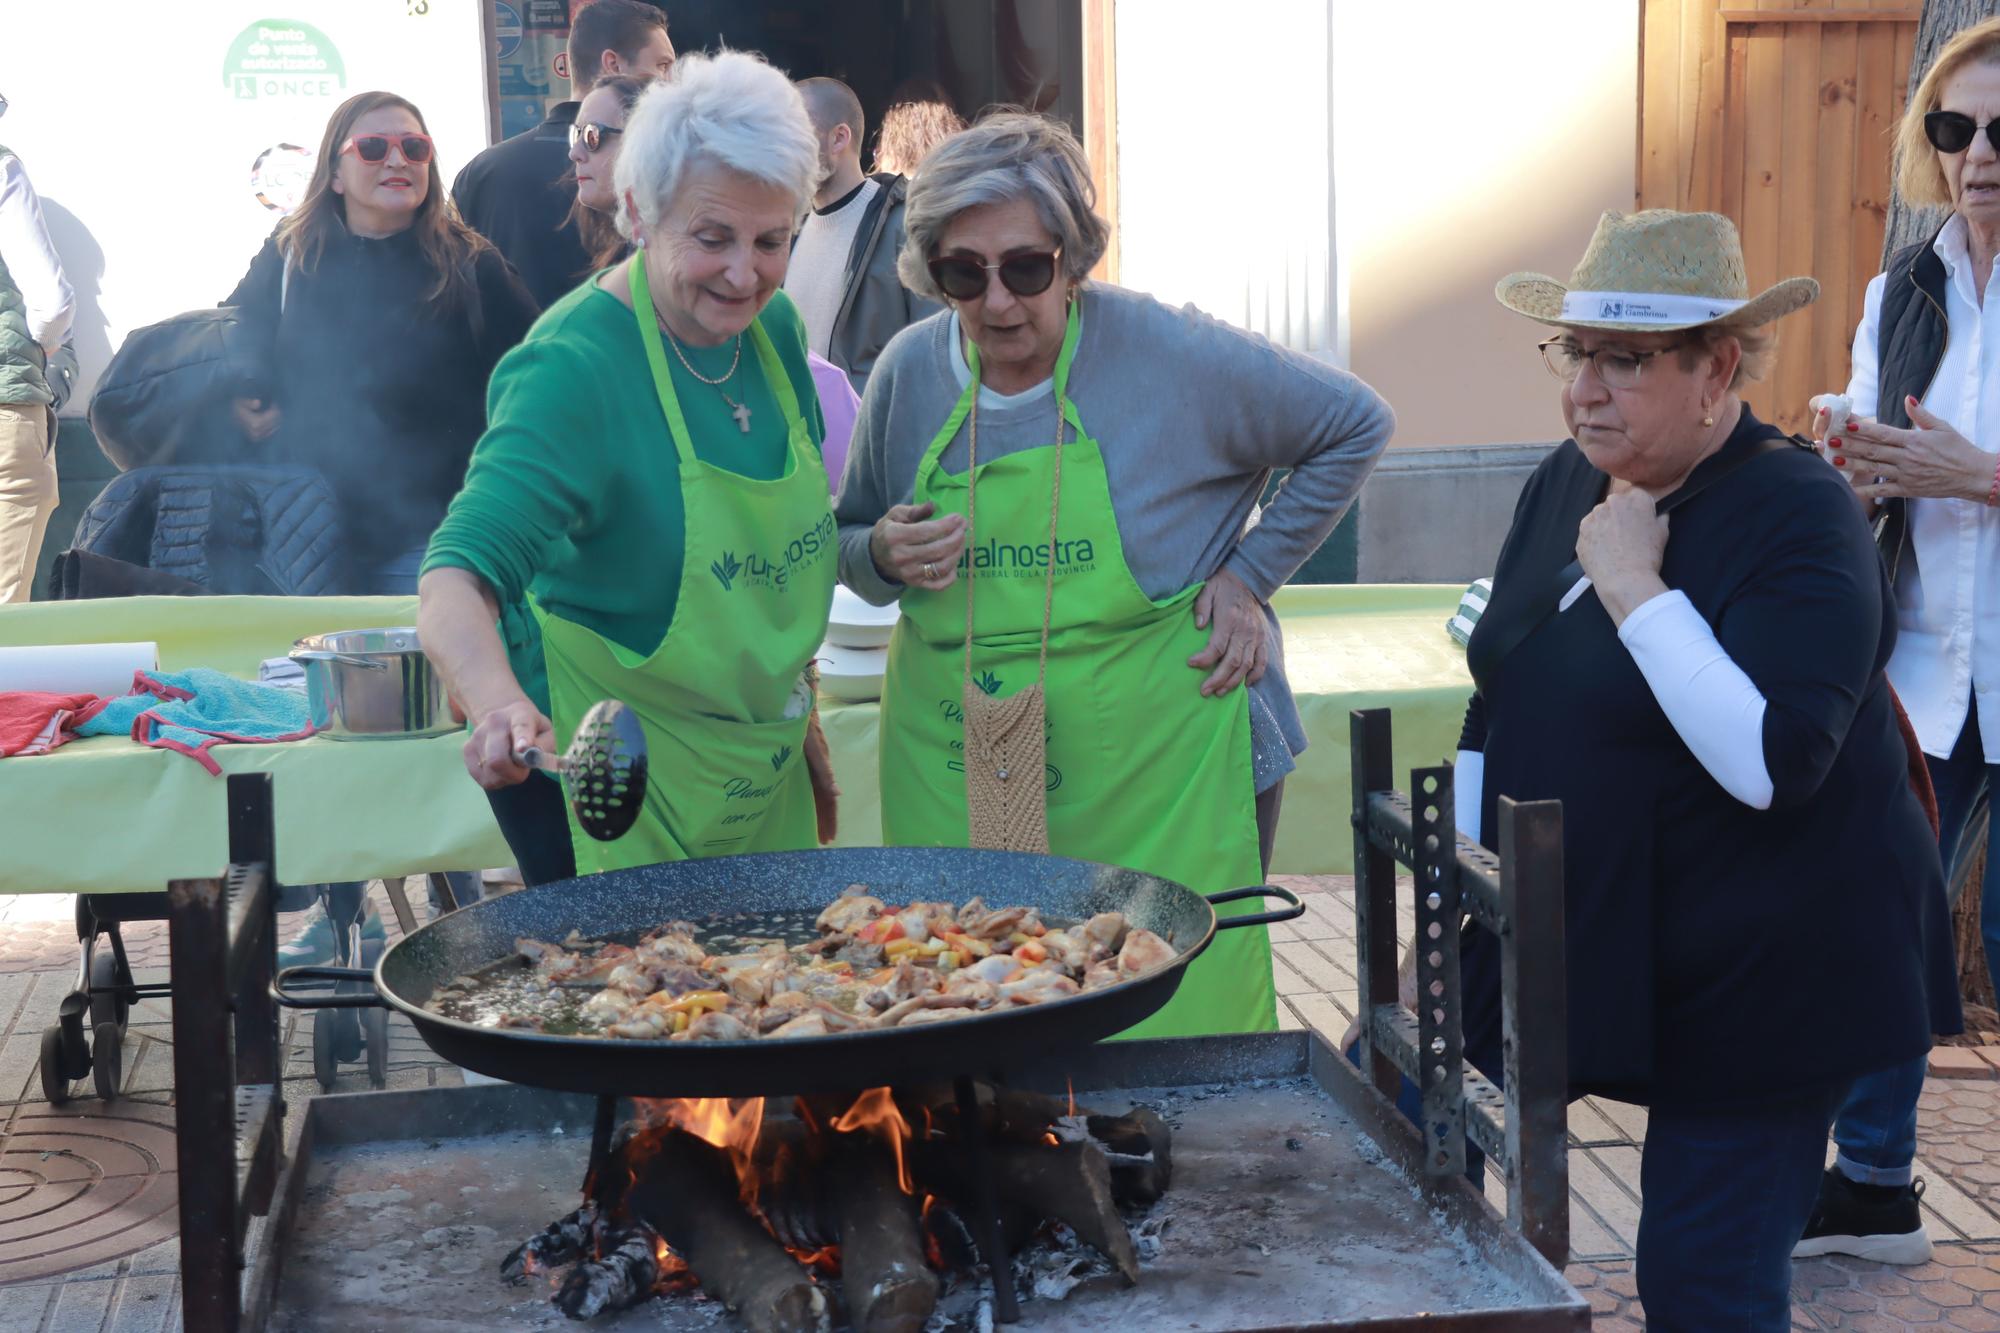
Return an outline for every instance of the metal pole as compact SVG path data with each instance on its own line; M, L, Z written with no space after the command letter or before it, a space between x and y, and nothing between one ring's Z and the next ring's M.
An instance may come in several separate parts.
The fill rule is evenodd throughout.
M237 1333L241 1325L240 1244L237 1192L234 1087L230 1027L212 1010L213 998L227 994L227 897L222 879L174 880L168 886L171 965L177 992L172 1014L183 1317L186 1328L211 1333Z
M1503 796L1498 803L1502 899L1510 929L1503 937L1503 1040L1508 1147L1512 1170L1509 1193L1509 1219L1548 1261L1559 1269L1569 1260L1566 1114L1568 1097L1566 955L1563 891L1563 821L1560 801L1516 802Z
M1383 1094L1394 1102L1401 1089L1401 1073L1395 1064L1375 1047L1372 1018L1378 1006L1398 1003L1396 922L1394 906L1396 860L1392 853L1379 849L1368 836L1368 800L1371 794L1393 788L1393 759L1390 714L1386 709L1357 710L1351 714L1351 792L1353 811L1358 990L1361 1068Z

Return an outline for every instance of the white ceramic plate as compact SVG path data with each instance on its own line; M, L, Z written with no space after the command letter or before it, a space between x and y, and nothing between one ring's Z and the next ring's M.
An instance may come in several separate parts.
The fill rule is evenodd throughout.
M817 655L820 675L820 692L828 698L848 702L870 701L880 698L888 653L886 648L852 648L830 643L823 644Z
M836 585L834 593L827 639L830 644L856 649L885 648L900 615L899 605L893 603L883 607L873 606L845 587Z

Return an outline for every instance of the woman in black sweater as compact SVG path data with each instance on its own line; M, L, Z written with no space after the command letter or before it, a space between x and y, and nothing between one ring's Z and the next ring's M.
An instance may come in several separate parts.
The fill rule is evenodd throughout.
M224 305L234 306L272 352L272 397L237 400L235 413L246 434L280 460L319 469L335 494L342 520L348 594L414 596L426 543L462 484L472 448L484 430L486 385L496 362L522 338L540 311L501 254L458 219L446 192L440 166L419 109L396 94L360 93L340 105L329 122L305 199L266 242ZM554 782L537 781L493 800L496 818L525 873L539 879L572 875L562 797ZM328 922L317 919L281 951L282 965L312 964L333 956ZM342 927L361 910L363 884L333 885L330 914ZM453 892L462 904L480 896L476 873L452 873ZM363 937L380 938L382 923L370 913Z
M1736 391L1771 359L1769 322L1812 301L1817 284L1793 278L1749 301L1735 228L1719 215L1660 212L1606 216L1569 286L1526 273L1501 280L1501 302L1558 330L1543 346L1572 436L1541 465L1522 494L1468 658L1477 686L1460 751L1461 828L1492 829L1497 797L1564 802L1571 1090L1650 1106L1637 1260L1640 1293L1655 1331L1789 1329L1790 1254L1816 1201L1829 1123L1855 1077L1916 1056L1960 1024L1939 863L1883 672L1896 633L1883 569L1846 485L1832 469L1748 412ZM1467 1049L1481 1068L1500 1073L1497 949L1476 929L1466 937Z
M461 485L472 447L484 430L486 384L497 359L521 339L539 312L533 300L502 256L455 216L420 111L406 99L382 91L348 98L329 121L306 198L265 244L224 304L234 306L272 350L275 385L269 400L238 400L237 415L246 432L280 459L316 467L326 476L339 502L349 563L348 591L359 594L413 594L426 540Z

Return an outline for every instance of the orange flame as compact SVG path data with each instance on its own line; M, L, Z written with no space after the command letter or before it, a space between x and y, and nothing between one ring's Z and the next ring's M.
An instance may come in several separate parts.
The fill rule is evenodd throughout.
M864 1092L846 1112L831 1122L833 1129L840 1132L866 1132L886 1142L894 1154L899 1187L903 1193L914 1195L914 1189L906 1164L903 1147L912 1130L895 1103L890 1088L883 1086Z
M1068 1116L1073 1119L1077 1113L1077 1108L1072 1079L1066 1077L1066 1085L1068 1093Z
M764 1098L743 1099L715 1098L669 1099L633 1099L639 1121L653 1128L672 1126L725 1151L738 1178L741 1197L746 1208L755 1210L759 1179L752 1162L764 1115Z

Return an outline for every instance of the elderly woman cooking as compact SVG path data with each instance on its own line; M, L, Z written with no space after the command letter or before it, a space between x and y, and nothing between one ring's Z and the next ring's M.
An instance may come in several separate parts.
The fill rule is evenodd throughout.
M1910 780L1885 666L1896 637L1885 577L1860 514L1834 471L1748 410L1737 394L1774 356L1772 321L1813 301L1818 284L1794 277L1750 298L1735 227L1717 214L1606 214L1568 286L1532 273L1501 280L1502 304L1556 330L1541 346L1571 435L1536 471L1523 493L1467 657L1476 683L1456 775L1462 831L1492 830L1497 797L1564 802L1571 1091L1649 1105L1636 1276L1652 1330L1788 1330L1789 1257L1815 1203L1828 1125L1856 1077L1918 1056L1958 1023L1954 977L1925 974L1926 946L1947 929L1932 831ZM1492 1075L1501 1072L1497 948L1475 929L1464 946L1468 1054Z
M2000 476L2000 364L1981 348L2000 227L2000 19L1962 30L1944 46L1908 102L1898 135L1899 190L1911 206L1949 206L1951 213L1937 234L1896 254L1868 286L1853 348L1845 418L1818 417L1829 458L1885 520L1882 545L1892 571L1897 639L1887 671L1907 709L1936 791L1941 851L1948 864L1978 851L1961 845L1982 786L1991 790L2000 771ZM1819 1207L1797 1254L1847 1253L1891 1263L1923 1263L1931 1254L1913 1174L1925 1061L1918 1058L1860 1081L1833 1128L1840 1154L1825 1175ZM1986 858L1981 908L1988 969L2000 977L2000 858Z
M834 524L818 450L819 423L800 316L780 291L794 226L816 182L817 146L799 94L786 77L751 55L686 56L640 100L626 125L614 182L636 253L558 301L494 373L490 426L426 559L419 622L424 646L473 725L465 761L487 788L522 782L531 772L515 757L525 746L559 747L596 699L619 698L641 716L654 772L638 827L614 843L572 838L583 872L730 852L812 846L816 811L807 766L810 689L802 675L824 637L834 577ZM495 618L526 598L540 627L540 649L519 616ZM545 660L547 704L533 694Z
M1053 119L997 113L931 151L910 186L901 274L906 285L951 307L903 332L886 350L865 391L839 499L841 579L872 603L902 602L884 683L880 776L885 838L891 844L1014 846L1131 866L1210 892L1257 882L1274 831L1282 778L1305 739L1286 684L1271 596L1327 536L1360 487L1393 429L1389 408L1356 378L1187 308L1174 309L1137 293L1085 282L1107 244L1085 160L1073 136ZM1153 1035L1257 1029L1276 1022L1268 940L1259 928L1218 935L1167 1009L1134 1030ZM1253 526L1258 501L1276 468L1293 471Z

